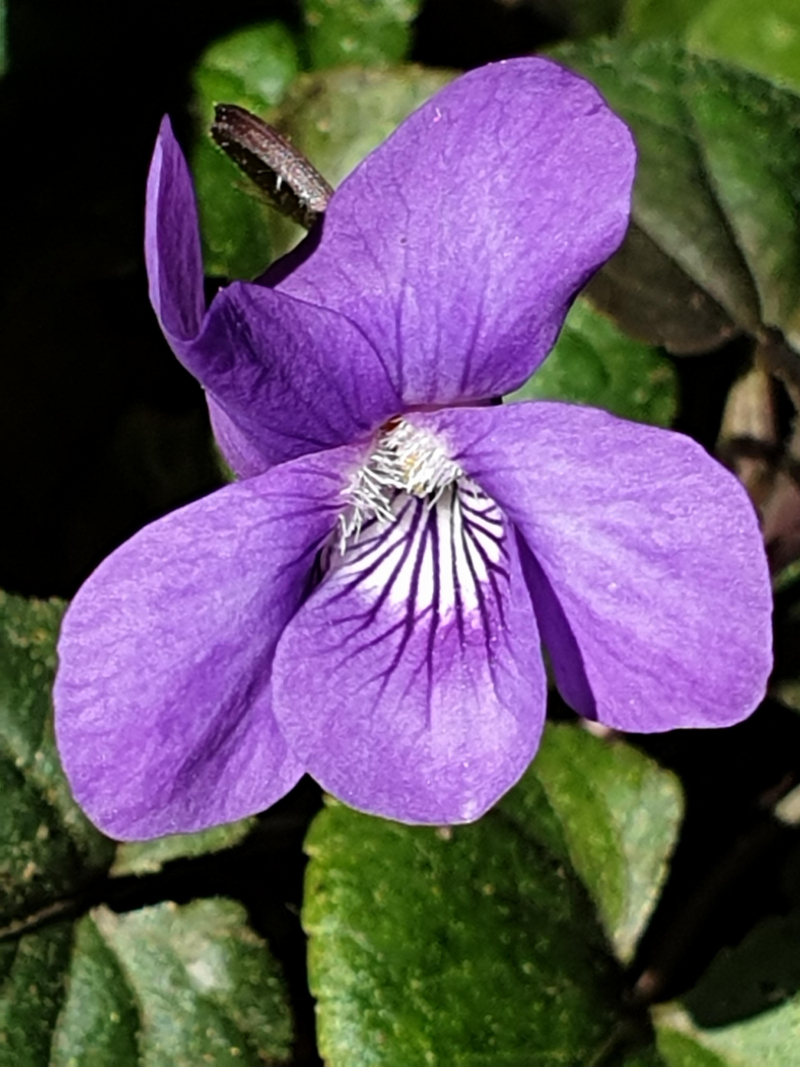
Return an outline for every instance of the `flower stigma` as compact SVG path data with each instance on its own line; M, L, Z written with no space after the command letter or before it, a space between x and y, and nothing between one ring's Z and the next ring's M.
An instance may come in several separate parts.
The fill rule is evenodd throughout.
M364 525L374 519L388 523L395 521L396 515L391 505L399 492L427 500L428 508L433 508L446 488L465 476L463 469L449 457L435 436L429 430L415 426L399 416L390 420L381 428L376 447L367 460L353 476L345 492L348 508L340 515L338 529L339 551L343 554L348 544L357 544Z

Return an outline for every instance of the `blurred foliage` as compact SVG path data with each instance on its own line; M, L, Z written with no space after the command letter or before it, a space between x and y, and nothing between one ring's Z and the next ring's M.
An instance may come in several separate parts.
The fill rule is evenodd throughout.
M303 9L306 28L306 40L311 68L317 70L344 65L369 66L398 63L405 59L411 45L411 24L419 12L420 0L303 0Z
M632 216L637 228L728 316L734 326L757 335L765 326L781 329L791 344L800 349L800 137L800 97L753 74L689 54L679 46L661 41L632 46L625 41L559 47L553 55L593 80L635 133L639 155ZM642 296L633 286L626 291L613 285L613 258L605 298L595 286L591 293L624 323L641 323L641 308L627 309ZM647 242L623 250L622 257L638 254L645 262L638 268L646 278L650 270ZM688 350L667 335L655 338L678 351ZM732 330L721 324L721 342Z
M627 0L623 13L621 29L624 34L637 38L670 37L683 41L692 51L731 62L793 87L800 88L800 7L795 0L762 0L758 5L745 0L658 0Z
M506 401L537 399L561 400L601 407L622 417L663 426L671 425L677 411L677 377L672 363L655 348L636 341L620 331L608 318L593 309L588 301L579 297L569 313L555 346L544 362L524 385L505 397Z
M688 25L686 40L689 48L705 54L736 63L775 80L784 82L796 90L800 90L800 5L794 0L765 0L757 5L743 0L712 0L700 8Z

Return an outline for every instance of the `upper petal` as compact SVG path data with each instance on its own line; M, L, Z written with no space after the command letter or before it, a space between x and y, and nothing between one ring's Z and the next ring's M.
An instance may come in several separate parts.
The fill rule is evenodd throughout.
M276 285L279 290L339 311L356 323L392 368L394 383L407 406L487 398L520 386L551 348L573 294L620 243L627 224L635 155L630 133L588 82L546 59L528 58L500 62L472 71L455 81L412 115L340 185L327 210L318 247Z
M359 329L339 314L260 286L237 282L218 292L205 315L202 267L196 204L191 179L185 160L167 118L163 119L148 178L146 221L146 254L151 300L168 342L181 362L207 390L215 428L220 428L219 445L235 472L246 477L306 453L347 444L365 436L400 409L400 399L382 359Z
M305 594L317 550L332 528L341 505L339 492L355 457L347 450L287 464L257 478L229 486L146 527L104 561L77 594L65 616L59 646L59 667L54 690L58 747L76 799L101 829L126 840L195 830L259 811L281 797L303 773L303 764L291 752L273 716L270 677L275 643Z
M427 501L401 494L394 500L397 521L366 526L357 545L351 546L285 630L277 649L273 677L274 711L290 746L324 787L348 803L366 811L411 822L450 823L475 819L518 779L534 756L544 720L545 680L533 610L508 528L495 505L474 489L450 487L432 509Z
M186 162L174 136L169 119L165 116L162 121L152 160L147 183L145 230L145 253L151 301L167 339L177 352L199 332L204 315L203 272L196 204L193 186Z
M499 502L524 538L523 560L543 638L550 651L559 688L576 710L615 728L643 732L680 727L728 725L749 715L763 696L771 664L771 594L765 555L755 513L740 483L692 440L679 434L623 421L598 410L555 403L534 402L506 407L448 411L415 418L441 436L464 469Z

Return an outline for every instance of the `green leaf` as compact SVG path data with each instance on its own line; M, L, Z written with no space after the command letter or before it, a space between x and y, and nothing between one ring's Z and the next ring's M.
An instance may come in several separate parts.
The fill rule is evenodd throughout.
M555 347L542 365L522 387L506 397L506 401L529 399L562 400L601 407L619 416L668 427L674 419L677 407L677 378L672 363L654 348L633 340L621 331L604 315L594 310L586 300L579 298L571 309Z
M200 135L192 157L192 167L197 193L206 273L232 278L251 278L263 271L274 256L270 236L271 210L231 160L211 140L208 134L216 102L234 103L263 115L279 102L298 70L298 59L293 37L281 22L269 22L241 31L214 43L201 57L192 75Z
M75 804L60 766L54 742L50 696L55 666L55 641L64 606L62 602L27 600L0 592L0 780L3 784L3 802L0 808L0 920L4 921L24 915L71 894L108 868L115 845L93 828Z
M26 936L16 942L0 944L0 1067L49 1067L52 1034L65 996L65 975L69 965L73 925L62 922ZM78 1067L93 1065L91 1060L84 1060ZM123 1059L119 1067L128 1067Z
M654 1018L658 1048L668 1067L749 1067L756 1064L765 1067L794 1067L797 1062L798 1036L800 1029L800 995L783 1005L739 1023L719 1028L703 1029L696 1025L689 1014L677 1004L667 1005L654 1010Z
M237 32L216 41L202 54L192 74L192 80L202 108L201 119L210 122L213 117L213 105L219 102L236 103L251 110L269 108L279 103L287 87L298 71L297 51L293 36L282 22L273 21L259 24Z
M612 34L617 30L624 7L623 0L533 0L532 7L546 18L557 31L557 36L577 39L602 34Z
M421 0L303 0L307 44L312 68L319 69L344 65L371 66L398 63L406 58L411 42L411 23L418 13Z
M681 37L704 0L663 0L627 0L623 9L622 24L620 28L623 33L639 38L658 37Z
M557 822L558 831L551 830L547 844L571 864L594 900L602 925L619 959L628 964L662 887L683 816L683 795L677 778L624 742L601 740L579 726L549 724L530 773L542 786L545 800ZM541 800L531 791L514 790L502 803L503 809L514 811L520 822L542 821ZM539 809L531 810L531 798Z
M109 872L111 876L144 875L158 872L164 864L179 859L183 859L221 851L232 847L242 841L256 824L256 818L247 818L238 821L195 833L172 835L148 841L123 843L118 846L113 866Z
M0 1067L190 1067L204 1063L242 1065L287 1063L291 1050L291 1029L285 991L278 968L262 941L249 929L242 905L226 900L200 900L182 908L169 903L118 916L102 906L75 924L62 923L23 937L16 944L0 946Z
M771 78L787 82L796 89L800 88L800 6L796 0L762 0L757 6L747 0L712 0L699 9L689 25L686 41L691 49L717 58L726 59Z
M387 138L400 123L454 77L452 72L410 65L388 70L343 69L299 77L291 88L277 114L277 124L334 187L371 151Z
M667 259L674 262L700 294L720 307L735 327L755 333L763 326L780 328L794 345L800 348L800 136L800 97L758 76L690 53L667 41L636 45L618 41L565 46L554 51L557 58L590 77L631 127L638 143L639 161L633 208L634 223ZM617 289L617 315L624 323L624 296ZM631 284L627 303L640 302L642 294ZM646 250L642 272L647 273Z
M371 1067L400 1067L411 1062L462 1066L590 1063L625 1039L618 970L601 949L607 938L623 962L629 961L661 887L682 814L682 794L674 777L622 741L606 742L575 725L550 725L532 768L498 806L473 825L439 829L403 826L356 813L332 800L311 828L306 844L310 859L302 920L310 936L309 961L312 992L317 996L320 1048L330 1067L356 1063ZM652 1047L626 1053L625 1067L658 1067L662 1062ZM605 937L584 894L587 889L600 915Z
M452 72L411 66L384 70L340 69L300 77L294 82L284 101L271 118L274 125L303 153L334 188L412 112L454 77ZM276 255L286 251L302 235L298 227L273 214L272 221Z
M800 991L800 955L797 950L800 939L800 908L796 907L784 915L771 915L759 921L737 945L723 948L691 991L681 999L698 1026L709 1029L724 1027L775 1008Z
M475 824L444 829L405 826L359 814L333 801L313 824L306 845L311 861L308 869L303 920L310 937L309 960L311 989L318 1001L318 1030L321 1053L330 1067L406 1067L410 1064L474 1067L501 1065L589 1063L616 1028L615 999L619 979L612 961L600 951L602 936L575 875L540 843L555 827L536 827L536 813L546 807L539 784L529 774L515 790L524 797L508 808L504 802Z

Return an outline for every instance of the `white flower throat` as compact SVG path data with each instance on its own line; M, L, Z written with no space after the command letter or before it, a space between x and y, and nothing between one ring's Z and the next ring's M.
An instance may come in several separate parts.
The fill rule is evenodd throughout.
M398 491L428 501L429 507L434 507L444 490L465 476L463 469L448 456L434 435L428 429L416 427L399 417L392 420L382 429L377 446L368 459L353 477L346 491L349 506L339 519L339 546L342 553L347 545L358 541L363 526L373 519L391 523L396 518L392 505Z
M466 474L462 467L449 457L433 433L398 418L385 425L371 455L353 477L346 491L347 508L339 520L336 543L330 547L322 563L323 572L342 589L356 591L377 612L400 612L412 627L427 618L434 632L443 619L455 615L462 638L468 627L468 616L477 611L477 625L489 633L488 600L498 601L500 586L507 584L507 557L503 518L496 504Z

